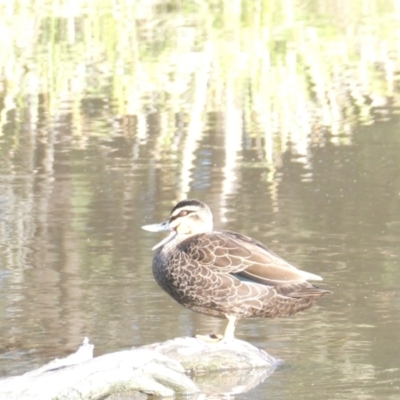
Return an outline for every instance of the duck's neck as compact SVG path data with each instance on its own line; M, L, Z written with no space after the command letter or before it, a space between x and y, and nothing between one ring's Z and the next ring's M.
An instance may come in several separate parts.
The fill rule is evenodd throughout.
M164 245L162 247L163 251L167 252L172 251L173 251L175 247L181 243L183 241L194 235L193 234L189 234L181 233L177 235L174 238Z

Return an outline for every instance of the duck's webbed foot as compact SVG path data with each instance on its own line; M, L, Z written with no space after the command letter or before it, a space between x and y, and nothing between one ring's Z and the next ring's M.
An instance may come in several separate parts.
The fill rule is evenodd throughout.
M196 338L207 343L216 343L221 341L224 339L224 335L220 334L212 334L208 335L195 335L195 339Z
M233 315L226 314L226 318L228 319L228 323L226 327L225 331L223 335L219 334L201 335L195 335L196 338L203 341L207 343L230 342L234 340L234 333L236 325L238 321L237 316Z

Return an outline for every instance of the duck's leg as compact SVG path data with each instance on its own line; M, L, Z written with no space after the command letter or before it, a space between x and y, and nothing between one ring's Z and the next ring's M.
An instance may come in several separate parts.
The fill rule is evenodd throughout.
M233 341L234 339L234 334L235 328L237 324L238 320L236 316L235 315L231 315L227 314L225 315L228 320L228 323L225 329L223 340L223 341L228 342Z

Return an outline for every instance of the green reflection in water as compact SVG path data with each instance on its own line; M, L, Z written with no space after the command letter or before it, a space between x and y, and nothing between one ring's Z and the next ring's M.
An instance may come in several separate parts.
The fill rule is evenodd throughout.
M40 1L34 10L12 1L2 6L3 47L0 56L2 76L0 159L0 318L1 370L8 374L28 369L74 350L84 335L89 335L99 353L180 336L221 330L223 322L188 312L167 299L151 278L152 238L140 232L140 225L163 219L177 199L187 196L200 198L212 206L218 228L232 229L259 239L292 263L323 276L334 294L315 309L291 319L245 321L237 335L284 359L287 364L253 393L262 400L267 389L272 398L398 398L400 376L398 368L399 314L398 285L400 173L398 127L398 2L370 2L284 2L252 1L228 3L216 2L157 2L83 3L76 8Z

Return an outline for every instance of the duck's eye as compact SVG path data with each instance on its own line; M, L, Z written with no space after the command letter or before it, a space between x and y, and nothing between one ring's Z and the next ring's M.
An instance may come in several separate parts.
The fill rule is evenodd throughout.
M180 211L179 215L182 217L187 215L189 213L185 210L181 210L183 211Z

